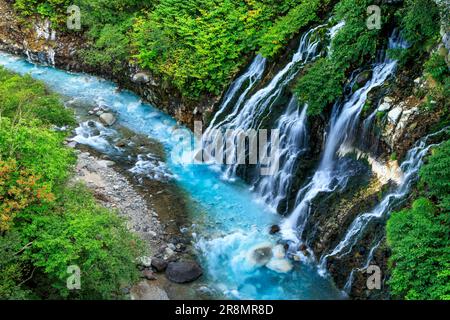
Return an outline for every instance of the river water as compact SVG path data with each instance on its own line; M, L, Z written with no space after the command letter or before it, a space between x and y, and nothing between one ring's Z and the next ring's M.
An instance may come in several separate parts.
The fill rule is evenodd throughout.
M222 180L220 171L216 167L202 164L182 164L173 156L180 145L180 132L186 134L187 130L177 124L173 118L150 105L142 102L138 96L128 91L119 91L114 83L87 74L73 73L30 63L25 59L0 52L0 64L9 70L22 74L28 73L34 78L44 82L54 91L72 102L87 102L98 105L105 105L116 114L119 124L137 133L145 135L161 144L166 152L166 163L159 162L157 167L148 167L143 159L136 167L157 171L155 178L165 175L188 195L190 202L188 216L189 226L181 231L191 233L198 259L204 270L204 281L210 289L232 299L339 299L343 297L330 281L320 276L315 263L310 261L291 261L293 269L285 273L277 272L264 266L258 266L249 258L253 248L262 244L274 246L281 240L278 235L269 235L270 226L281 223L281 217L271 210L249 190L249 186L238 180L233 182Z

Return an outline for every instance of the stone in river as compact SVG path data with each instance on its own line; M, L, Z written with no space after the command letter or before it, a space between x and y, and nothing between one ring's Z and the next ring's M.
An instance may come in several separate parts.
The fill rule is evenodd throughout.
M252 248L249 252L247 258L248 262L252 265L259 266L263 266L269 262L273 255L272 250L272 244L270 243L262 243Z
M109 113L102 113L99 118L102 123L108 126L112 126L116 121L116 119L113 114Z
M291 271L293 267L291 262L287 259L271 259L266 265L266 267L278 273L286 273Z
M178 262L172 262L168 264L166 271L166 275L169 280L176 283L184 283L191 282L195 280L200 277L203 273L202 269L196 262L192 261L180 261Z
M151 266L155 268L158 272L162 272L165 270L166 270L168 263L164 260L159 258L153 257L151 261Z
M271 234L275 234L279 232L280 231L280 227L278 225L274 225L272 226L271 227L269 233Z

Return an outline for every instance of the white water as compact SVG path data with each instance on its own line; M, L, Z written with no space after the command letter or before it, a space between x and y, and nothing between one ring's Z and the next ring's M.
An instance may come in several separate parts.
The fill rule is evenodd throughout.
M226 145L226 154L236 155L237 151L237 139L238 135L252 128L256 130L261 122L261 118L266 112L270 112L272 106L280 96L287 86L295 77L299 71L301 66L306 63L317 57L317 49L319 41L316 35L316 31L323 26L319 26L305 33L301 38L299 47L288 64L274 76L267 86L259 90L244 102L245 96L242 95L235 105L232 113L223 121L217 124L214 119L203 136L203 144L216 143L217 131L227 129L239 129L233 130L231 135L227 135L224 145ZM236 174L237 164L227 165L224 175L225 179L234 179ZM218 113L222 114L228 108L228 104L231 99L227 98ZM245 81L237 81L236 85L243 84ZM232 88L231 92L239 90ZM243 92L247 94L248 90Z
M280 142L276 160L279 164L279 170L272 175L264 176L258 183L257 181L255 190L261 195L263 200L276 211L282 201L286 199L290 190L295 172L295 167L302 153L306 150L307 140L307 104L300 110L298 105L297 98L293 95L284 114L279 119L277 125L280 135Z
M429 138L433 137L449 129L445 128L435 133L429 135L418 141L412 149L408 151L405 160L401 165L401 169L404 174L403 181L390 193L386 195L383 199L373 210L359 215L352 223L348 229L344 237L331 252L323 256L320 261L320 267L322 275L326 273L326 263L328 258L333 256L340 257L344 256L350 253L365 229L372 221L379 219L384 219L391 212L393 207L408 194L411 186L416 179L417 174L423 163L423 159L430 149L437 144L427 144ZM348 290L351 285L352 275L350 273L350 278L346 286ZM371 259L371 254L369 254L367 266ZM373 255L373 247L371 252Z
M397 62L386 57L383 61L374 65L372 78L361 88L351 95L351 96L343 105L335 104L333 115L330 126L324 151L320 165L309 183L298 192L296 205L290 216L282 223L281 230L284 239L297 243L300 241L309 213L312 200L316 198L320 193L329 193L344 185L348 178L345 172L336 169L336 153L342 144L345 144L354 131L354 128L360 113L367 99L368 93L374 88L383 84L390 75L392 75L396 68ZM389 41L389 48L397 48L404 43L395 32Z

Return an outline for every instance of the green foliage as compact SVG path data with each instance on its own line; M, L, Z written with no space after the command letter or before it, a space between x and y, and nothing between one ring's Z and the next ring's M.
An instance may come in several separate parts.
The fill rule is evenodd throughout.
M331 46L331 51L328 57L316 61L298 81L294 90L300 101L309 105L308 111L309 115L318 115L329 105L342 95L343 86L347 75L350 71L355 69L364 63L372 60L375 56L376 50L379 45L378 35L381 30L369 30L366 25L367 13L367 7L373 3L368 0L342 0L335 6L335 17L336 21L345 21L345 25L336 35L332 41Z
M394 268L389 282L391 290L394 296L410 299L450 299L450 275L448 271L450 267L450 247L449 234L450 228L449 211L439 212L433 203L425 198L420 198L413 203L412 208L403 210L392 215L387 226L388 243L392 249L391 262Z
M247 60L248 55L252 54L258 47L265 33L271 32L271 36L262 41L265 47L264 52L271 56L280 48L280 44L272 42L272 36L283 28L283 34L279 41L284 41L301 27L310 22L315 13L305 11L314 7L313 2L288 0L274 2L266 0L248 0L244 1L228 0L193 0L187 1L161 0L152 12L137 18L134 25L133 42L136 52L135 56L141 66L150 70L172 83L187 97L194 98L206 92L219 94ZM295 5L284 19L277 20L277 27L269 31L276 17L282 15ZM303 19L285 30L284 27L295 18Z
M22 251L22 245L20 235L17 231L12 231L0 236L0 299L9 299L13 300L30 298L30 291L21 286L21 282L23 278L28 272L24 259L19 253Z
M6 162L0 160L0 233L10 230L12 226L15 216L20 212L31 207L39 206L49 202L53 201L53 196L49 191L49 186L42 182L40 178L28 170L19 168L15 160L10 160Z
M317 115L321 113L324 107L337 99L342 93L342 84L345 78L345 74L328 58L321 58L314 63L310 68L306 70L306 74L300 78L296 85L295 92L300 100L308 103L308 115Z
M410 299L450 299L450 249L450 172L449 168L450 162L450 141L447 141L435 149L427 164L420 170L420 184L423 189L423 196L415 201L410 209L405 209L399 212L393 213L388 222L387 229L388 243L392 249L391 264L392 274L389 282L391 291L395 297Z
M71 187L67 187L57 200L57 204L52 214L30 216L31 222L22 228L21 232L26 241L32 241L33 245L26 253L26 257L32 261L34 266L40 268L52 281L52 285L62 297L89 299L105 299L118 298L122 296L121 288L135 282L138 276L135 259L143 252L138 240L126 229L124 221L115 213L101 207L96 204L92 194L81 185L76 185ZM66 279L68 278L67 267L76 264L81 270L81 290L73 292L69 291L66 286Z
M439 8L435 1L431 0L406 0L404 8L398 12L398 15L401 20L401 23L406 40L410 42L413 45L419 44L421 47L425 47L429 41L431 39L439 34L440 22L440 15Z
M21 76L11 73L0 67L0 116L12 118L20 117L22 119L27 119L31 120L38 119L47 124L53 124L59 126L75 124L73 112L63 107L61 100L57 95L50 93L42 83L34 80L29 75Z
M7 159L12 158L16 160L20 167L26 168L38 174L48 183L52 185L62 183L69 175L69 170L74 162L73 152L69 149L63 147L63 143L65 134L40 126L38 121L32 121L20 120L16 123L11 122L8 118L0 118L0 158Z
M109 70L114 74L118 74L124 70L124 67L130 56L129 47L129 40L125 33L126 33L126 28L121 25L114 25L108 24L103 27L94 43L92 47L80 50L80 54L86 64L104 70Z
M135 265L136 257L142 255L142 245L127 229L124 221L115 213L97 205L92 194L83 187L68 182L75 159L73 152L62 144L68 134L53 130L53 125L69 125L74 123L73 114L65 109L58 97L47 91L43 85L27 76L21 77L0 69L0 293L0 299L49 298L83 298L98 299L124 297L121 288L131 284L139 277ZM69 292L66 286L67 268L72 264L81 268L81 290Z
M289 11L286 16L279 18L274 24L261 38L259 42L261 47L259 51L264 57L272 57L278 53L284 46L289 39L299 30L308 25L312 22L318 19L317 14L319 10L320 6L323 1L319 0L302 0L299 4Z
M432 156L429 157L428 164L423 167L420 172L421 184L426 190L427 195L436 198L441 205L447 210L450 209L450 141L447 141L438 148L434 150Z
M56 25L65 21L67 7L72 4L70 0L15 0L14 7L17 10L23 15L28 16L38 14L43 17L48 18Z
M444 56L438 53L433 53L435 54L432 54L429 60L425 63L425 67L424 71L433 77L433 79L437 81L438 83L443 84L448 77L449 79L450 75L449 67L447 64Z

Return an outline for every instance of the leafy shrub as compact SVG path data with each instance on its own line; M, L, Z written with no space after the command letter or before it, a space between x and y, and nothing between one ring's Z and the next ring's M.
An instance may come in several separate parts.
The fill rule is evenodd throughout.
M440 20L440 13L439 8L436 3L436 1L430 0L406 0L404 8L399 11L398 15L400 19L404 34L407 40L413 45L418 44L422 47L425 47L429 40L438 35L440 26L439 22Z
M73 115L65 109L57 96L47 92L42 83L32 80L29 76L21 77L0 69L0 141L0 299L46 298L123 298L121 288L132 284L137 278L138 274L135 264L136 257L142 255L142 246L135 236L128 231L123 220L116 213L96 205L93 195L82 186L70 184L71 168L75 158L72 150L65 147L63 143L67 134L51 129L55 121L61 126L73 122ZM66 285L67 267L71 265L78 265L81 269L82 288L78 291L68 291Z
M288 12L286 16L279 18L274 24L261 38L259 42L261 47L259 51L264 57L272 57L282 49L288 40L299 30L317 19L317 14L319 10L320 6L323 1L319 0L304 0Z
M412 209L407 209L394 213L389 220L387 227L388 243L392 249L391 261L393 268L389 283L391 291L394 296L409 299L450 299L450 275L448 271L450 266L450 254L448 250L450 246L449 235L450 228L449 211L439 212L434 204L426 198L420 198L413 203Z
M434 149L432 156L429 157L428 164L423 167L420 172L421 184L426 190L428 196L435 197L447 210L450 209L450 141L446 141L441 147Z
M445 60L445 57L441 55L438 53L433 53L430 58L425 64L425 72L431 75L435 80L441 84L443 84L446 79L450 76L449 66L447 64Z
M450 162L450 141L447 141L433 151L433 155L429 157L428 162L420 171L420 184L423 190L420 198L414 201L411 207L392 214L387 224L387 238L393 254L390 259L392 273L389 283L392 294L396 297L410 299L450 299L450 253L448 249L450 245L450 172L449 168Z
M21 233L27 241L32 241L33 245L26 253L26 257L32 261L33 265L41 269L50 279L53 287L61 297L89 299L104 299L119 298L124 295L120 289L135 282L139 278L135 263L137 257L142 254L142 247L138 239L127 230L124 222L117 214L97 205L91 193L81 185L76 185L71 187L66 187L57 200L57 204L53 213L30 216L31 222L22 227ZM76 265L81 269L81 289L74 292L69 291L66 286L66 281L68 277L67 266Z
M0 233L7 231L12 227L13 220L18 213L30 207L49 203L54 200L54 196L49 190L48 186L41 181L40 177L25 169L19 168L15 160L10 160L6 162L0 160Z
M52 186L64 182L69 175L70 169L73 164L75 159L72 150L63 147L63 142L65 137L65 133L56 132L50 129L40 126L38 121L34 121L20 120L16 123L12 123L8 118L0 118L0 159L16 159L18 166L32 171L38 174L48 183Z
M315 61L312 67L308 69L304 75L298 79L294 90L301 102L309 104L308 113L311 115L318 115L329 105L342 95L344 82L349 72L355 69L365 62L373 60L376 54L376 50L379 45L378 35L381 30L369 30L366 25L367 8L372 2L368 0L342 0L336 5L335 12L335 19L338 21L344 20L345 24L341 30L336 34L331 44L331 49L328 57Z
M73 112L63 107L60 97L49 92L43 83L33 80L30 75L21 76L11 73L0 67L0 115L4 117L26 119L33 120L38 119L47 124L53 124L59 126L75 124Z
M25 262L21 255L19 253L23 250L22 241L19 233L15 230L0 235L0 299L4 300L5 299L26 299L31 297L31 291L23 287L21 283L24 277L29 271Z
M300 78L296 85L295 90L296 94L302 102L307 102L309 106L308 111L308 115L317 115L321 113L324 107L336 100L342 93L342 85L346 75L334 64L332 60L325 58L321 58L314 63L310 68L306 70L306 74Z

